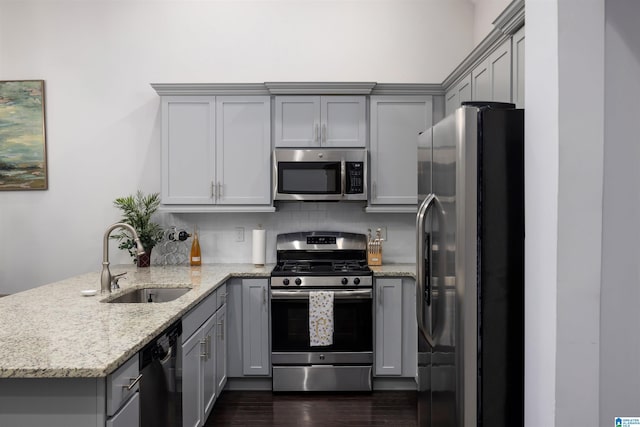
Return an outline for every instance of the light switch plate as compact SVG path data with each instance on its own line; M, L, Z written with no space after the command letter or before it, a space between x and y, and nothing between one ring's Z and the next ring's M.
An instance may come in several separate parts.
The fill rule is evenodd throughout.
M244 242L245 238L245 231L244 227L236 227L235 230L235 241L238 242Z

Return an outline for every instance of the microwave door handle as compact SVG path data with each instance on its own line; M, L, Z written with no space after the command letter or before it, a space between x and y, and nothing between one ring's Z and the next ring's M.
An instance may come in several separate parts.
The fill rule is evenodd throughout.
M346 163L343 159L341 162L341 189L342 197L344 197L346 193Z

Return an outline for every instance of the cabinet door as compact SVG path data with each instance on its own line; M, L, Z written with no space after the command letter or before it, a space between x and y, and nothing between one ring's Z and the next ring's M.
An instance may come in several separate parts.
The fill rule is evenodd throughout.
M264 279L244 279L242 285L242 303L243 317L242 321L243 351L243 375L268 375L270 371L269 336L269 309L268 280Z
M226 328L227 318L227 307L225 303L218 311L217 316L216 354L216 372L217 396L219 397L226 384L227 380L227 332Z
M210 204L214 202L212 187L215 175L215 152L214 148L215 128L215 97L200 96L196 97L188 97L168 96L162 98L162 204Z
M456 85L446 93L445 98L445 114L448 115L452 113L464 102L472 100L471 81L471 74L468 74Z
M239 96L221 96L216 98L216 135L217 203L239 205L267 205L271 203L270 166L271 144L270 140L271 134L270 98L266 96L243 97Z
M370 204L415 205L417 201L417 147L418 133L428 129L431 125L432 109L432 100L430 96L371 96L371 187Z
M203 366L202 361L206 355L205 350L205 341L200 329L182 344L183 361L182 376L182 392L183 426L188 427L199 427L203 422L203 393L202 386Z
M139 392L136 392L126 404L112 417L106 421L106 427L139 427L140 423L140 409Z
M402 375L402 279L376 279L376 339L375 362L375 375Z
M525 38L525 31L523 27L515 33L512 38L512 102L515 103L517 108L524 108L524 101L525 97L524 88L524 76Z
M320 96L277 96L275 99L275 127L274 141L275 147L318 147L320 143Z
M490 69L489 64L489 59L487 58L476 67L472 71L471 75L472 79L472 101L492 101Z
M203 369L202 372L203 394L202 398L203 404L203 414L202 419L206 420L212 409L215 400L217 396L216 391L216 362L215 357L216 353L215 348L216 326L216 315L214 314L202 325L202 335L204 340L205 356L202 360Z
M362 96L323 96L321 99L321 126L320 133L322 147L360 147L364 148L366 145L366 97Z
M511 40L509 39L501 45L489 56L489 61L491 84L491 100L497 102L511 102L511 69L512 65L511 52Z

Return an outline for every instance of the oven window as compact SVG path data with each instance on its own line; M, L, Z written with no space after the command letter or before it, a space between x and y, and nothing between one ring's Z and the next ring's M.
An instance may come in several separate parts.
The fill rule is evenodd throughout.
M278 192L285 194L341 194L341 182L340 178L341 170L341 166L340 162L278 162Z
M347 351L351 352L362 351L372 351L372 301L368 299L347 300L339 299L334 299L334 330L333 345L329 346L315 347L310 347L309 328L309 307L308 300L274 300L272 302L272 343L273 351Z

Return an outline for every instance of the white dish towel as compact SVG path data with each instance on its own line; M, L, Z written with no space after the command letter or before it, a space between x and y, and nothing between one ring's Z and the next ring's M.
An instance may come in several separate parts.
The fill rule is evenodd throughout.
M328 346L333 344L334 321L333 311L334 293L331 291L311 291L309 294L309 326L310 346Z

